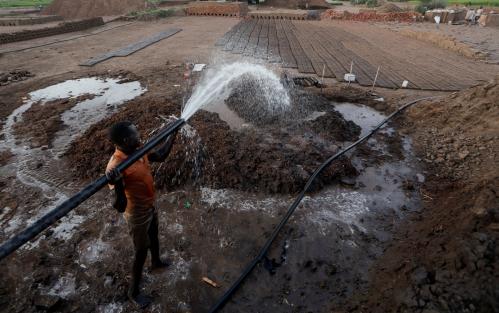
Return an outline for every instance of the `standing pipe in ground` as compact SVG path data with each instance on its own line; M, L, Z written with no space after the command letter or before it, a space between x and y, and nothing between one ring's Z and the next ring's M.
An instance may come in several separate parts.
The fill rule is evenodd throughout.
M30 240L34 238L44 230L66 215L75 208L93 195L108 183L106 176L104 175L87 186L75 195L48 213L28 227L23 231L5 242L0 247L0 261L12 253ZM117 167L120 173L137 161L150 151L162 141L186 123L185 119L178 119L163 130L150 140L140 149L133 154Z

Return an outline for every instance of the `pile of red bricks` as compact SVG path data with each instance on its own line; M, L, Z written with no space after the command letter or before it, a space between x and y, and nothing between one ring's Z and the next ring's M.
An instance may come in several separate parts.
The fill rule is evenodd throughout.
M239 3L222 3L214 1L205 1L192 3L185 9L187 15L198 15L221 16L226 16L243 17L247 15L248 11L248 7L247 3L237 2Z
M321 19L336 19L357 21L366 22L374 21L377 22L412 22L421 21L423 17L420 13L414 12L400 12L382 13L378 13L371 11L369 12L351 13L347 11L343 11L327 10L321 15Z

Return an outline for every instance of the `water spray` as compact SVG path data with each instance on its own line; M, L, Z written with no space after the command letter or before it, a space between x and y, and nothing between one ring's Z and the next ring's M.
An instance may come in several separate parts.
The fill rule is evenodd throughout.
M275 74L262 66L245 63L233 63L208 72L205 76L183 108L181 117L161 130L142 147L117 167L118 171L121 173L141 158L169 136L179 129L202 107L227 94L232 83L243 75L251 75L265 82L261 91L267 99L272 110L285 109L289 106L290 99L288 94ZM109 182L104 174L98 179L88 185L79 192L40 218L20 233L9 239L0 246L0 261L9 255L66 215L105 186Z

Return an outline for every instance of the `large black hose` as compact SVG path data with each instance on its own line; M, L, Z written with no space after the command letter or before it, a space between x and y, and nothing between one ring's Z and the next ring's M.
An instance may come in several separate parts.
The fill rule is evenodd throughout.
M88 185L82 190L72 197L48 213L21 232L5 242L0 247L0 261L6 257L47 228L66 215L71 211L98 191L107 184L107 179L105 175ZM178 119L163 130L147 142L144 146L129 157L117 167L120 172L122 172L145 155L149 151L187 122L183 119Z
M288 209L286 214L274 230L269 238L261 249L259 253L245 268L239 277L217 302L217 303L210 308L209 312L212 313L216 312L223 308L226 303L240 286L244 280L252 271L259 262L264 258L272 244L281 230L287 222L308 191L319 174L335 160L369 138L391 119L410 106L418 102L435 98L436 97L425 97L410 102L402 106L380 123L369 133L356 141L343 150L330 157L311 175L302 191Z

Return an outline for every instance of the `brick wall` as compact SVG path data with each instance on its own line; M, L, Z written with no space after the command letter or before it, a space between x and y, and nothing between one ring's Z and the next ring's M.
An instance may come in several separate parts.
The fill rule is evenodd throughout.
M101 16L97 18L88 19L72 22L62 23L55 27L46 28L33 30L27 30L19 32L12 33L8 33L0 34L0 44L4 44L8 43L21 41L50 36L71 32L79 31L90 28L105 24Z
M242 17L247 15L248 11L248 7L247 3L221 3L213 1L205 1L192 3L185 9L187 15L198 15L221 16L229 16Z

